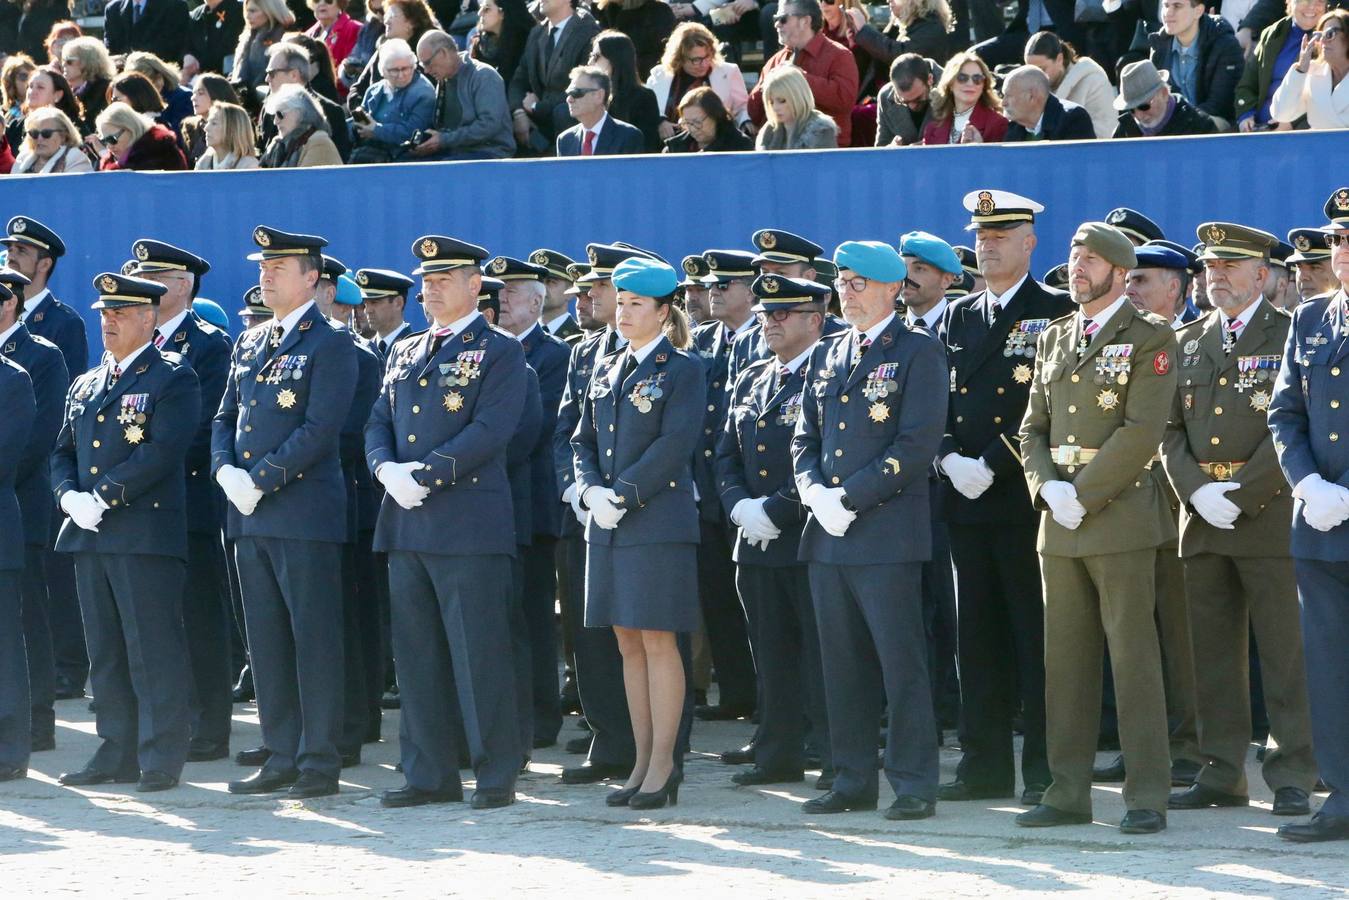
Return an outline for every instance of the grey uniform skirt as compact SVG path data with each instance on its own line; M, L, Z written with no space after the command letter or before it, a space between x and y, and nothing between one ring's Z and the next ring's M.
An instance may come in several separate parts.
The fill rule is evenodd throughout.
M624 627L634 629L685 632L698 630L699 606L697 580L697 544L663 543L620 547L587 543L585 610L585 627Z

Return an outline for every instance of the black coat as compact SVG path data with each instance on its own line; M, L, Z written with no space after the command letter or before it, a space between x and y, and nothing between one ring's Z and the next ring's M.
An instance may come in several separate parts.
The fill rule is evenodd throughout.
M1166 126L1156 136L1168 136L1213 134L1217 132L1217 127L1212 118L1200 111L1178 94L1172 94L1178 104ZM1126 111L1119 116L1119 121L1113 137L1117 138L1142 137L1142 132L1131 113Z
M49 0L37 3L27 11L23 11L23 2L5 3L13 8L13 22L14 36L11 43L0 42L0 51L22 52L28 54L39 66L49 61L44 43L54 23L71 18L68 0Z
M649 88L639 85L631 92L621 97L615 96L611 101L608 111L611 117L629 123L641 131L645 140L645 151L650 152L659 152L662 144L658 129L662 119L654 93Z
M184 0L145 0L145 10L140 20L133 25L134 0L113 0L104 10L104 42L110 54L117 55L139 50L153 53L163 60L176 64L181 62L186 45L189 26L189 10Z
M241 0L224 0L212 11L203 3L190 13L187 31L185 52L197 59L202 71L230 75L223 67L225 58L234 53L244 26L244 21Z
M889 66L899 55L912 52L931 59L943 66L951 55L951 35L947 32L938 16L934 13L912 23L907 30L907 39L901 40L897 38L898 30L887 27L883 32L868 24L855 34L854 42L880 66L877 75L888 79ZM864 75L861 82L865 85L868 80Z
M1203 113L1231 121L1235 115L1234 97L1244 66L1244 53L1229 23L1219 15L1205 15L1200 20L1197 39L1199 58L1194 104ZM1175 72L1171 71L1172 37L1162 30L1148 35L1149 58L1158 69L1170 71L1172 90L1176 92L1179 88Z
M1090 140L1096 137L1092 120L1086 108L1069 101L1061 101L1052 94L1048 96L1041 125L1041 140ZM1004 140L1005 143L1029 141L1029 135L1025 127L1014 121L1009 124Z
M661 0L648 0L634 9L625 9L617 2L592 10L602 28L617 30L629 36L635 45L638 73L647 73L660 62L666 42L676 26L676 18L670 4Z
M716 138L701 152L726 152L749 151L754 149L753 140L745 135L730 122L725 122L719 129ZM665 142L662 152L669 153L684 153L699 152L699 147L687 132L680 131Z

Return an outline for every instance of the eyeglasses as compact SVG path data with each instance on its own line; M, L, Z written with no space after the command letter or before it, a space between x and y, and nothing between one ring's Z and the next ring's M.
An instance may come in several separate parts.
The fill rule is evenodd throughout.
M1147 101L1134 107L1133 108L1132 112L1148 112L1151 108L1154 100L1150 99Z
M600 88L596 87L585 88L581 87L568 88L564 95L568 99L579 99L592 92L600 90Z
M1321 32L1322 41L1330 40L1343 34L1343 29L1336 27L1328 28Z
M789 19L793 17L791 14L779 14L774 17L773 22L775 26L780 26L786 23Z
M685 117L680 120L679 125L686 130L691 130L700 129L709 122L709 117L704 117L696 120Z
M709 53L708 55L698 56L689 56L684 59L686 64L700 65L709 62L712 57Z
M709 286L710 290L719 291L723 291L727 289L731 286L738 283L743 284L747 283L746 279L740 278L725 278L714 283Z
M1349 234L1337 233L1339 234L1326 234L1326 242L1329 247L1333 248L1345 245L1349 245Z
M757 313L757 318L762 322L766 322L770 320L780 323L786 322L788 318L794 315L810 315L816 312L812 310L775 310Z
M70 57L68 58L62 58L61 61L62 65L68 66L72 64L78 65L80 61L75 57Z
M35 140L41 139L45 140L50 138L54 135L59 133L59 129L50 128L46 129L42 129L28 130L26 133L29 138Z
M286 114L285 110L278 109L273 115L274 121L278 122L282 121Z
M841 292L846 289L850 289L855 292L860 292L866 289L870 282L870 279L860 276L855 276L851 278L838 277L834 280L833 285L835 289Z
M960 72L955 76L955 80L959 83L963 84L968 83L972 83L976 85L980 85L984 83L986 77L981 73L968 73Z
M98 140L106 147L111 147L120 141L122 135L126 133L124 129L119 129L114 135L99 135Z
M270 81L272 78L280 73L294 71L294 67L277 67L265 71L265 80Z
M409 73L414 71L415 66L399 66L395 67L390 67L384 70L386 75L400 75Z

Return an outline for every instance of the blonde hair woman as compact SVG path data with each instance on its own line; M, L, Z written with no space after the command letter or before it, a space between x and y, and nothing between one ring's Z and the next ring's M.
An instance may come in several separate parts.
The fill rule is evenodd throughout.
M662 139L666 141L678 132L679 107L687 94L700 87L710 87L720 98L737 126L742 126L750 120L747 108L748 91L739 66L724 61L718 40L707 27L697 22L686 22L676 27L667 42L661 62L650 70L645 86L655 94L663 120L659 128Z
M44 107L33 111L24 120L25 139L12 170L13 174L46 174L66 172L92 172L92 165L81 148L82 141L76 126L64 113L54 107Z
M991 72L981 58L971 51L964 51L951 58L932 94L932 117L924 129L922 144L944 144L1000 142L1006 133L1010 121L1002 114L1002 101L994 86Z
M195 170L249 169L258 168L255 132L252 121L244 109L234 103L216 102L206 117L205 136L208 148L195 166Z
M178 171L187 169L186 161L173 132L150 117L137 112L128 105L120 101L111 103L96 120L98 140L106 150L99 167L103 171L120 170Z
M838 144L838 127L832 118L818 111L815 106L814 96L802 70L794 66L784 65L774 69L765 77L763 93L765 113L767 121L757 138L756 150L773 150L836 148Z
M108 88L117 73L111 58L101 40L93 37L81 36L67 41L61 50L59 61L53 58L53 65L59 64L84 112L83 121L75 123L86 131L91 130L98 115L108 104Z
M267 62L266 49L283 38L285 32L295 21L295 17L283 0L246 0L244 6L245 26L235 51L234 68L229 80L237 84L241 83L249 89L255 89L264 81Z

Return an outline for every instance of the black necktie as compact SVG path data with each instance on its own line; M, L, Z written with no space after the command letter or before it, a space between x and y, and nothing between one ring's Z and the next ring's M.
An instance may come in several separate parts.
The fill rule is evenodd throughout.
M638 363L633 354L629 351L626 355L620 376L619 383L620 387L625 384L638 367Z
M548 29L544 55L545 67L552 59L556 46L558 31L556 26L550 25Z
M380 338L377 343L378 349L381 356L385 355L387 354L388 346L386 340L382 338Z

